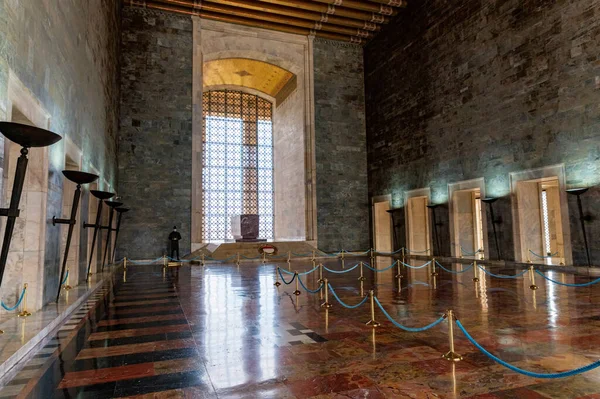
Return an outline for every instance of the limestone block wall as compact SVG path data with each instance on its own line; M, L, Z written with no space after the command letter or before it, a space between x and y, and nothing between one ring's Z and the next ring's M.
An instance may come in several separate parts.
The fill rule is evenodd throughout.
M0 0L0 119L32 123L49 129L63 136L63 140L46 150L34 150L31 154L26 187L21 203L22 215L17 225L1 293L2 298L10 304L24 283L29 283L29 306L35 310L54 299L59 285L59 266L62 255L60 227L52 227L51 216L61 216L63 207L63 177L60 172L65 168L65 144L68 140L82 154L80 168L86 171L97 170L101 177L99 183L102 190L116 186L116 154L118 83L118 34L120 27L120 3L103 0L64 0L28 1ZM12 180L8 157L14 145L0 137L0 165L3 169L2 206L6 203ZM77 274L80 281L85 278L87 251L86 240L81 240ZM87 204L88 193L86 188L81 204ZM80 214L85 215L88 209L83 205ZM81 217L77 222L84 223Z
M132 210L124 216L117 252L119 258L125 256L135 259L155 258L168 251L168 235L175 224L184 239L180 243L181 254L190 252L192 135L192 19L188 17L130 7L123 7L121 46L121 82L119 156L119 192L125 202L132 204Z
M363 52L361 47L319 39L314 39L315 133L317 164L317 217L319 248L326 251L346 249L361 249L370 247L369 198L368 194L363 67Z
M512 232L510 173L564 163L567 187L600 185L600 147L600 74L598 70L599 32L600 4L594 0L564 2L468 0L460 2L433 1L413 2L365 48L365 77L370 195L392 194L396 205L401 207L405 190L430 186L433 203L448 203L448 183L484 177L486 195L500 198L494 209L502 223L497 225L504 257L511 259L515 253ZM575 198L568 197L568 206L574 263L582 263L584 255ZM594 218L586 223L591 237L600 235L600 191L595 188L584 197L584 211ZM596 264L600 262L600 243L590 240ZM447 215L439 220L442 230L448 231ZM443 243L445 253L450 254L450 239ZM488 243L493 243L492 229L488 228Z

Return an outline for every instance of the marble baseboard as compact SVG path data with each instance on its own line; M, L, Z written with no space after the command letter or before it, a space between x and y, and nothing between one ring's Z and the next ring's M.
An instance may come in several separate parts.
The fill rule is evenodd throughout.
M90 282L81 284L68 291L64 291L58 303L50 303L38 311L32 312L31 316L24 318L17 317L18 310L7 315L3 315L0 321L0 329L4 331L0 336L0 376L6 375L16 364L27 356L30 351L43 341L46 336L58 326L96 291L100 288L113 272L110 267L105 273L92 275Z

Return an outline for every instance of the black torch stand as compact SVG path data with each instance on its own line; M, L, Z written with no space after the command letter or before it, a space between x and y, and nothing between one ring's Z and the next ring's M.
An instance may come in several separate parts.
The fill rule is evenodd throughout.
M105 266L107 254L108 252L109 246L111 242L111 235L114 230L112 227L112 222L115 208L120 207L123 203L115 201L105 201L106 205L110 206L109 220L107 226L102 226L99 228L107 230L107 235L102 265L101 271L103 271Z
M498 257L498 261L502 259L502 257L497 236L496 224L499 222L495 219L493 204L493 203L497 201L499 199L497 198L488 197L486 198L481 199L481 201L489 205L490 209L491 223L492 224L495 243L495 245Z
M128 212L130 210L127 208L119 207L115 209L118 214L117 219L117 225L115 231L115 235L113 252L112 257L112 263L116 262L115 261L116 250L117 246L117 242L120 229L121 222L123 214L124 213Z
M0 216L8 217L6 224L5 232L0 255L0 286L2 281L15 224L16 218L20 216L19 207L20 200L24 185L28 161L27 155L30 147L44 147L49 146L61 140L61 136L46 130L27 125L9 122L0 122L0 132L8 139L22 146L21 154L17 160L15 175L9 208L0 208Z
M84 228L89 228L93 227L94 229L89 259L87 271L86 282L88 282L91 275L91 268L97 235L98 231L101 227L100 223L101 221L101 214L104 200L111 198L116 194L104 191L90 190L90 193L99 200L97 211L96 220L94 224L84 223Z
M431 209L432 213L433 228L434 238L434 243L437 247L436 255L440 255L441 253L441 247L439 239L438 228L438 224L436 218L436 214L435 209L440 205L438 204L429 204L431 205L427 205L427 208Z
M53 216L53 227L57 224L69 224L65 248L65 251L62 264L56 301L58 302L62 287L62 283L65 276L66 267L72 236L76 221L76 217L81 193L81 184L88 184L98 179L98 175L78 171L66 170L62 172L67 179L77 184L77 187L74 194L71 211L70 219L60 219Z
M587 258L587 264L589 268L591 265L591 260L588 243L586 230L585 225L585 221L586 219L584 215L582 206L581 195L588 191L588 188L578 188L574 189L569 189L565 191L572 195L576 195L577 199L578 209L580 222L583 235L584 242Z

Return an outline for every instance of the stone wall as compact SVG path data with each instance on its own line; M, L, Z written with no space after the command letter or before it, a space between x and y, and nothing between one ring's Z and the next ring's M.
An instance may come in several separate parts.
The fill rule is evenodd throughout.
M431 186L433 203L448 203L448 183L482 177L486 180L486 195L501 198L495 205L503 254L508 259L514 256L509 173L565 163L567 187L592 186L600 184L600 73L598 68L600 3L595 0L548 2L536 0L512 0L501 2L490 0L468 0L457 3L439 0L413 2L365 48L365 75L370 195L393 194L395 206L402 206L404 191ZM590 238L600 234L600 191L595 189L584 197L584 211L594 219L586 222ZM569 214L575 263L582 263L584 255L575 199L569 198ZM591 240L594 258L600 263L600 243ZM448 212L440 212L442 230L448 231ZM450 254L450 240L446 233L443 253ZM492 244L491 227L488 223L488 242Z
M124 6L122 23L121 88L121 110L119 148L119 192L125 202L131 204L132 211L125 215L118 250L118 257L127 256L135 259L156 258L168 251L168 235L175 224L183 237L179 247L182 255L190 250L192 135L192 19L188 16L182 16Z
M363 70L363 56L361 47L323 40L314 39L315 132L317 167L317 229L319 248L324 251L362 249L369 247L370 228L369 219L369 196L367 190L367 170Z
M99 170L101 188L108 189L116 185L116 144L118 109L118 34L120 26L120 3L108 0L64 0L28 1L0 0L0 120L21 120L48 128L62 136L63 140L46 150L32 150L28 172L28 182L21 202L22 216L17 225L11 250L14 254L9 260L2 285L2 298L10 298L25 283L29 283L29 306L35 310L54 299L59 285L59 265L62 258L60 227L52 227L51 216L61 216L62 206L63 177L60 172L65 168L65 146L67 141L81 153L81 169L85 171ZM82 240L79 261L79 280L84 280L87 254L87 242ZM0 161L4 168L5 183L10 181L7 158ZM0 154L4 153L5 143L0 137ZM2 202L6 202L7 187L3 187ZM88 194L86 189L82 201L86 203Z

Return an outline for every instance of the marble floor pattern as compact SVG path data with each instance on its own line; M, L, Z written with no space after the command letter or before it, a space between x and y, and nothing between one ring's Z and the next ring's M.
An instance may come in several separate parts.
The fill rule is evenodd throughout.
M295 283L275 287L275 265L243 264L239 268L234 265L183 266L162 272L160 266L130 266L125 283L118 273L113 284L100 291L49 337L42 347L0 393L0 397L61 398L482 398L600 398L600 371L596 370L577 376L555 380L537 379L523 376L494 363L474 348L456 328L456 351L465 357L462 362L452 363L440 358L448 349L448 325L446 321L425 332L407 333L392 325L378 309L375 314L381 326L375 330L364 325L370 319L369 302L356 309L345 309L329 294L333 307L327 312L320 306L322 293L294 295ZM600 352L600 287L567 288L538 280L539 290L531 291L529 278L501 279L482 275L479 285L472 281L473 273L451 274L440 269L438 277L432 277L429 269L403 269L400 290L394 269L377 274L364 270L366 281L360 283L359 268L345 274L325 273L341 300L354 306L371 288L392 317L406 326L419 327L431 323L448 309L453 309L463 325L478 342L500 358L530 371L549 373L577 368L598 359ZM553 279L565 282L589 282L589 276L553 272L548 272ZM317 287L318 272L304 277L303 281L311 290ZM292 269L303 271L312 268L309 262L292 262ZM516 270L493 268L493 273L514 274ZM342 266L333 259L326 265L339 271ZM380 269L392 261L388 258L380 258ZM445 264L457 272L465 266ZM356 262L346 259L346 269Z

